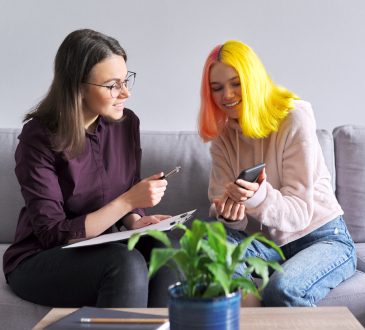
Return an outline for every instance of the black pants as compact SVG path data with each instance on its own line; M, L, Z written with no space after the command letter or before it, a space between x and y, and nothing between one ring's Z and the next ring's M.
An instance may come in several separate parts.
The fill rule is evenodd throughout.
M168 268L163 268L153 277L149 280L147 276L148 271L147 266L152 248L161 245L151 237L142 237L133 251L128 251L127 245L119 242L79 248L63 249L58 247L41 252L24 260L8 275L8 281L11 288L20 298L39 304L54 307L76 307L87 306L110 307L167 307L167 287L178 280L176 273Z

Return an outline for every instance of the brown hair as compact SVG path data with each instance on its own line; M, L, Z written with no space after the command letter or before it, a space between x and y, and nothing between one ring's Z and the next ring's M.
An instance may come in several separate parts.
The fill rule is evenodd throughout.
M79 154L83 150L85 141L85 130L82 109L81 84L86 81L91 70L95 65L104 59L114 54L122 56L126 62L127 56L124 50L120 45L118 41L113 38L89 29L83 29L72 32L64 39L57 52L54 64L54 78L47 94L39 104L30 112L25 115L24 122L37 117L53 134L52 144L54 150L60 152L65 151L70 158Z

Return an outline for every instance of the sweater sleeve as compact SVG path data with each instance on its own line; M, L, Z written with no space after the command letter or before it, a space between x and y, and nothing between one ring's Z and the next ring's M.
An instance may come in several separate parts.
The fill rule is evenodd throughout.
M314 187L316 172L316 162L318 143L316 135L316 130L314 118L312 111L308 103L306 103L306 108L295 109L284 121L278 133L278 143L277 147L279 160L278 163L281 183L280 188L276 189L270 184L270 177L267 178L266 190L266 198L259 204L254 207L250 207L246 204L246 213L251 216L264 225L283 232L295 232L305 229L310 223L313 214L314 202Z
M229 182L232 182L232 177L235 177L235 173L234 169L229 166L226 160L228 156L229 157L225 147L224 146L224 139L220 137L212 142L211 148L212 166L210 178L209 183L209 188L208 195L211 205L209 212L209 216L216 217L217 220L221 222L226 226L232 229L240 230L244 230L247 225L247 216L243 220L235 221L226 221L224 218L217 215L215 205L213 202L214 199L217 199L222 197L224 193L225 187Z

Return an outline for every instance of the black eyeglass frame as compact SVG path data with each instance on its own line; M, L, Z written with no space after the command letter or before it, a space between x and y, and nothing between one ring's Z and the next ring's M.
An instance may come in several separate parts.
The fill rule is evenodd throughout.
M114 87L115 89L115 85L121 84L119 85L123 86L122 85L129 91L131 91L134 85L136 77L136 72L131 71L127 71L127 75L126 79L119 83L120 82L116 82L111 85L105 85L88 82L84 82L84 84L92 85L109 89L111 97L113 98L117 98L120 93L120 90L117 96L113 96L112 93ZM133 82L132 86L128 87L128 80L129 82L131 77L133 77Z

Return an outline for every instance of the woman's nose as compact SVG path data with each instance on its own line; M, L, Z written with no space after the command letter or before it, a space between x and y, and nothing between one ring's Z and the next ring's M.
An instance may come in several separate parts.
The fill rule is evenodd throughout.
M225 99L229 99L233 97L235 93L234 94L234 89L229 87L225 87L223 91L223 96Z
M126 85L123 83L121 87L120 92L118 96L118 98L127 98L131 95Z

